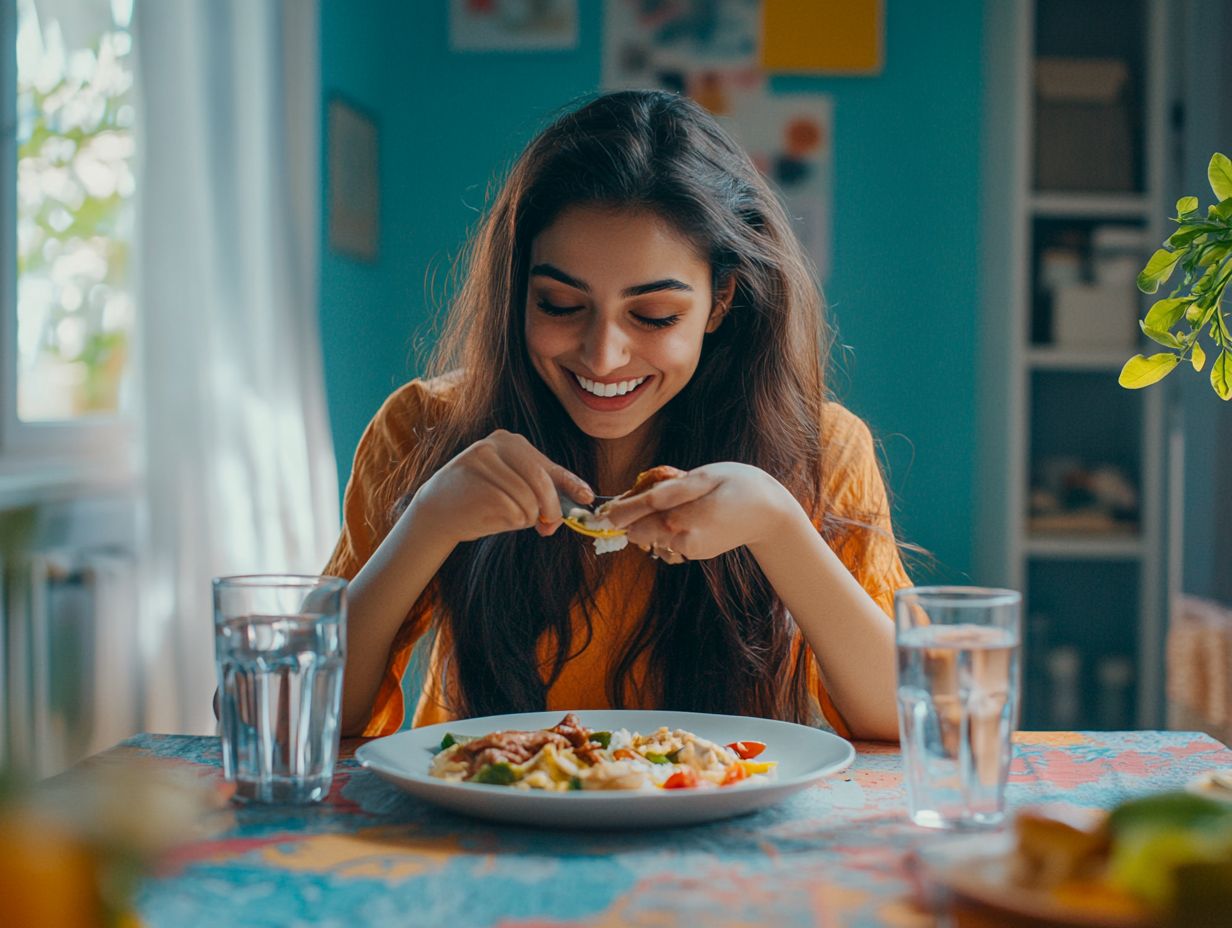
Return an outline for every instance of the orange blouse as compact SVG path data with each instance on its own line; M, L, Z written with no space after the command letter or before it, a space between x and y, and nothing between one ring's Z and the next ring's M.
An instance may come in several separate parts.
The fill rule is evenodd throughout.
M870 432L863 421L835 402L826 404L822 426L824 497L832 513L873 526L873 530L854 526L829 539L835 553L887 615L892 618L894 591L910 584L892 534L888 503ZM380 545L389 524L381 492L399 462L414 448L416 430L438 421L460 379L452 375L431 380L412 380L392 394L370 422L359 442L344 497L342 534L323 573L352 579ZM585 650L570 659L547 694L547 711L610 708L606 687L610 665L647 606L656 564L633 546L603 557L616 560L596 594L592 615L593 636ZM379 737L401 728L405 713L401 683L415 646L432 627L433 605L431 587L411 609L397 633L364 735ZM416 727L453 719L445 697L447 645L443 633L434 636L425 682L411 723ZM810 662L809 689L816 698L816 722L827 722L842 735L849 730L829 697L817 661ZM645 692L646 654L634 671L631 693ZM578 607L573 613L576 640L584 640L585 618ZM544 640L539 649L545 665L550 667L551 641Z

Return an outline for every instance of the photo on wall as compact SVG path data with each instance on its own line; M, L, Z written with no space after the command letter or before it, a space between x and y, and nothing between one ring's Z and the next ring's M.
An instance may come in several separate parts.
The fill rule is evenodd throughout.
M480 51L484 52L565 50L576 48L578 41L578 0L450 0L449 43L452 51Z
M833 104L829 95L814 93L775 93L766 72L759 64L762 21L762 0L734 0L722 4L704 3L651 4L637 0L610 0L605 6L603 45L604 90L655 88L686 94L718 116L754 159L760 170L782 193L798 235L816 267L819 280L824 283L829 273L831 244Z
M373 117L348 101L336 96L329 101L327 116L327 140L328 190L327 194L329 246L334 251L365 262L375 262L379 254L379 140L377 123Z

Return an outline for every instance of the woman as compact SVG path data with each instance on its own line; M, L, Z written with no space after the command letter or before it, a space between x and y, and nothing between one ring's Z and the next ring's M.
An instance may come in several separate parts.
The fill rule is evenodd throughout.
M351 578L342 729L370 735L390 733L404 720L400 681L415 642L434 630L429 670L413 724L506 712L607 707L653 707L757 715L830 725L858 737L895 738L893 632L887 616L895 589L908 584L890 529L887 503L867 427L824 395L821 298L783 208L751 162L710 115L685 97L637 90L603 96L555 121L523 152L472 242L468 269L434 360L436 378L409 383L388 399L361 439L344 505L345 530L325 572ZM629 530L630 548L596 558L586 538L562 531L559 491L582 503L628 489L639 472L659 463L688 473L611 507L610 520Z

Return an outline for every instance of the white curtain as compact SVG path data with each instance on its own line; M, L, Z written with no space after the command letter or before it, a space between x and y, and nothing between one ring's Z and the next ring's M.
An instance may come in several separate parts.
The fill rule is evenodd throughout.
M320 178L318 2L309 0L138 0L133 15L139 91L138 227L137 235L146 499L142 639L146 669L146 727L154 731L211 732L215 724L209 698L214 688L211 576L233 573L320 571L338 531L338 488L325 404L317 309Z

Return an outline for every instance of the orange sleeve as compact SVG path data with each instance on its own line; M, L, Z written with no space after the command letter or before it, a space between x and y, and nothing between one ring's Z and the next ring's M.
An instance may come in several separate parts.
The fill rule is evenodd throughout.
M344 495L342 532L323 573L352 580L376 550L391 527L390 516L391 496L388 485L398 466L415 447L417 430L428 423L440 402L432 381L414 380L400 388L386 400L364 431L359 442ZM415 645L430 625L432 614L432 591L430 587L411 608L396 634L364 736L379 736L399 730L405 712L401 683Z
M839 558L869 595L892 621L894 613L894 593L912 584L902 563L891 520L889 501L870 429L860 418L836 403L827 403L823 420L822 510L837 519L823 527L828 542ZM819 672L817 697L824 715L840 734L849 735L849 730L830 697Z

